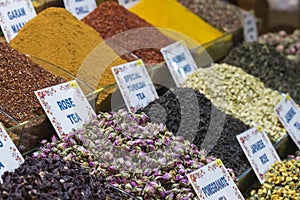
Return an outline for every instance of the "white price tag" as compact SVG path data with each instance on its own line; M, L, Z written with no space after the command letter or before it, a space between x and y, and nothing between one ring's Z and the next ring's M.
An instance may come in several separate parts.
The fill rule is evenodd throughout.
M187 175L189 180L193 187L196 193L200 200L245 200L234 182L225 167L220 159L217 160L191 173Z
M298 106L296 104L292 98L288 95L286 95L281 101L274 109L280 121L283 125L299 149L300 149L300 114Z
M65 0L63 1L66 9L73 14L76 18L80 20L82 19L90 13L95 9L96 9L97 5L95 0Z
M168 46L161 49L161 52L165 60L171 74L177 87L181 86L185 81L188 75L192 74L198 68L189 50L186 45L183 41L179 41L181 42L176 42Z
M246 156L254 171L260 182L262 184L265 180L265 176L268 170L271 166L273 164L277 161L281 161L276 151L273 146L268 137L261 126L258 126L246 131L241 134L237 136L238 141L242 148Z
M243 27L244 39L246 42L250 42L257 41L258 37L257 27L255 17L250 13L252 12L247 12L243 13Z
M31 1L29 0L12 0L6 1L2 0L1 2L0 0L0 20L1 28L5 37L6 41L8 42L14 38L18 33L19 30L30 20L36 16L36 13L33 6Z
M13 171L21 165L24 161L24 159L19 151L7 133L4 128L0 122L0 155L1 153L0 162L0 180L1 184L2 182L1 176L7 171Z
M92 117L95 113L83 93L76 81L71 81L61 84L57 85L44 89L36 91L35 92L36 95L44 110L59 136L70 133L74 129L78 129L82 127L84 123Z
M123 6L127 9L131 8L132 7L141 1L139 0L118 0L118 3Z
M130 112L134 113L141 108L145 107L151 102L155 100L158 96L155 89L151 79L146 69L142 60L139 60L131 62L111 68L114 75L123 98L127 107Z

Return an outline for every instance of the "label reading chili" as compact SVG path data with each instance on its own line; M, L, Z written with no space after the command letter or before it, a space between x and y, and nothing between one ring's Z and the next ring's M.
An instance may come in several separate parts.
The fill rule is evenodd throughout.
M66 9L70 12L77 18L80 20L82 19L94 10L97 6L96 1L94 0L65 0L63 1Z
M132 7L138 3L139 3L140 0L118 0L118 3L128 9Z

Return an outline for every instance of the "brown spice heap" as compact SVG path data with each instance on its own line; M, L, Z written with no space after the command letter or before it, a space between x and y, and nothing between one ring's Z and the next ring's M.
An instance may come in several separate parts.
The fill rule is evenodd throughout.
M17 121L19 122L23 122L39 115L43 113L43 110L34 93L34 91L48 87L54 85L65 82L65 80L54 75L39 66L39 65L32 62L29 57L19 53L15 50L10 47L5 43L0 43L0 109L7 113ZM4 123L5 126L9 128L17 123L13 121L6 116L2 113L0 116L0 121Z
M164 47L174 42L174 41L164 35L157 29L147 22L117 3L115 2L109 1L101 4L91 13L83 19L84 22L94 28L106 41L111 47L121 55L124 53L124 49L132 52L146 63L150 64L162 62L164 60L160 52L160 48ZM127 31L130 30L129 32L121 33ZM139 28L145 28L143 29L137 29ZM123 48L123 49L117 48L119 47ZM120 33L123 34L116 35Z
M114 51L105 44L97 32L92 28L77 19L69 12L62 8L48 8L39 14L25 25L14 39L10 43L11 46L21 52L42 59L58 66L87 83L94 89L97 87L99 88L115 82L110 67L125 63ZM89 56L90 52L99 45L101 46L101 51L97 51L98 54ZM92 64L82 66L83 62L88 57ZM35 59L33 60L45 67L45 62ZM101 74L104 78L100 80ZM62 75L61 70L58 74ZM77 74L80 69L81 73ZM57 71L54 71L57 75Z

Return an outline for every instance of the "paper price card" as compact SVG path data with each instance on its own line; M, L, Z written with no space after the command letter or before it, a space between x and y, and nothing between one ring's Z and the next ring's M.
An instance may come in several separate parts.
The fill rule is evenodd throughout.
M200 200L245 200L234 182L225 167L220 159L217 160L187 175L189 180L193 187L196 193Z
M155 89L151 79L144 65L142 60L139 60L131 62L111 68L117 83L124 100L127 107L130 112L134 113L141 108L145 107L151 102L158 98L158 96Z
M181 42L176 42L168 46L161 49L161 52L165 60L171 74L177 87L181 86L181 84L183 84L186 79L188 75L192 74L193 72L197 70L197 66L189 50L186 45L183 41L179 41Z
M1 184L2 182L1 176L7 171L12 171L19 167L24 161L24 159L15 145L7 133L4 128L0 122L0 155L1 153L0 162L0 180Z
M118 0L118 3L128 9L132 7L141 1L139 0Z
M31 1L29 0L9 0L3 1L5 0L0 0L0 20L1 28L5 37L6 41L8 42L12 39L17 35L19 30L30 20L36 16L36 13L33 6Z
M81 128L84 123L94 115L96 115L94 111L90 105L76 81L72 81L57 85L41 90L34 91L38 99L59 136L70 133L73 129L77 129Z
M274 109L280 121L288 132L291 137L296 144L299 149L300 149L300 114L298 106L296 104L292 98L288 95L286 95L281 101Z
M244 13L243 14L243 26L244 40L247 42L257 41L258 37L257 27L255 17L250 13L252 12L246 12Z
M65 0L63 1L66 9L70 12L77 18L80 20L82 19L95 9L96 9L97 5L95 0Z
M246 131L243 133L237 136L238 141L242 148L253 169L261 184L265 181L265 176L268 170L271 166L273 164L277 161L281 161L277 153L269 139L261 126L258 126Z

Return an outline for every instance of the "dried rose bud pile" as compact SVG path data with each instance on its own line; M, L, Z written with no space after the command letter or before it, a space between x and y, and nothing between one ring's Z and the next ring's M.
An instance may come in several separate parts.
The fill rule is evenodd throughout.
M73 162L68 162L51 158L38 159L34 159L30 157L27 157L22 165L14 172L7 172L2 176L3 182L0 186L0 199L42 199L46 200L73 199L71 200L80 199L128 199L105 183L104 178L94 176L89 174L88 170Z
M196 195L188 181L186 174L200 168L215 159L212 157L206 158L203 153L199 152L195 145L191 144L180 137L176 137L162 125L150 123L148 117L143 114L131 114L123 110L113 113L100 113L96 118L85 124L83 128L63 137L61 141L54 141L46 144L42 147L40 152L36 153L34 157L47 157L62 158L66 160L78 162L85 166L90 168L92 174L97 174L105 177L113 185L132 194L134 196L145 199L196 199Z
M260 36L258 41L264 44L268 44L276 48L277 51L284 53L287 57L288 58L292 60L297 60L295 61L300 62L300 30L296 29L292 34L289 34L284 31L280 31L276 33L268 33ZM281 66L284 67L286 66Z

